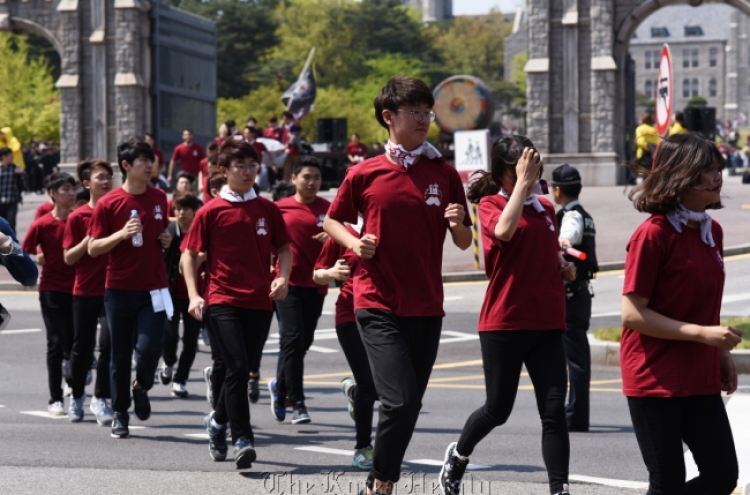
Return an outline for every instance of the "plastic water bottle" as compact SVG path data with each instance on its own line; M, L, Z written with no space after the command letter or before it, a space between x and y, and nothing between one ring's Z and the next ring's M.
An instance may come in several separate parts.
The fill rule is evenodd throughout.
M134 247L141 247L143 244L143 238L142 233L135 233L131 238L131 242ZM140 217L137 210L131 210L130 219L140 219Z

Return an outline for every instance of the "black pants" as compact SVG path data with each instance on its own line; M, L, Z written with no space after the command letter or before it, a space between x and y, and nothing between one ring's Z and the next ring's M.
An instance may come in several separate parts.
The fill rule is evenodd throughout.
M679 398L643 397L628 397L628 405L637 440L645 463L649 472L650 484L647 495L726 495L732 493L737 486L738 474L738 463L730 425L721 396L717 394L708 396L694 396ZM683 442L690 448L699 471L699 476L687 482L684 461Z
M73 296L72 301L75 333L71 356L71 364L73 375L72 386L73 398L80 398L84 396L86 376L90 368L91 358L94 352L96 341L97 327L101 316L105 315L104 297ZM110 338L108 326L104 320L99 338L99 345L100 355L97 361L97 369L94 395L98 398L110 398L110 371L111 351Z
M184 385L187 381L191 367L195 359L200 331L201 323L188 313L189 300L183 299L173 299L174 311L173 317L165 323L163 342L163 358L166 365L171 367L178 363L177 369L172 381ZM180 320L183 321L182 351L178 361L177 349L180 338L179 333Z
M18 203L0 203L0 217L5 218L15 233L16 230L16 220L18 209Z
M265 329L264 334L262 341L263 343L258 350L257 354L251 362L250 367L250 374L259 374L262 360L263 351L266 342L270 333L273 318L273 314L272 317L268 319L268 322ZM275 309L275 301L273 301L274 307ZM277 372L278 375L278 369Z
M152 388L155 374L161 354L164 325L166 314L163 310L155 314L152 303L150 293L146 291L134 291L111 289L106 289L104 300L111 338L112 353L111 358L111 385L112 407L115 412L127 412L131 402L131 358L135 348L136 370L136 380L145 391Z
M373 408L377 395L366 350L355 321L337 325L336 330L338 339L357 384L353 395L356 436L355 449L363 449L371 444Z
M563 336L563 341L568 367L570 386L568 403L566 407L566 417L569 430L580 431L588 431L590 411L589 400L589 394L591 375L591 356L587 333L590 324L592 301L592 296L587 287L581 287L566 303L566 320L567 330Z
M294 403L305 400L303 386L304 358L308 349L312 344L317 323L322 311L325 296L318 293L316 289L312 288L289 286L289 290L285 299L277 301L277 306L281 319L283 330L282 348L284 355L284 362L281 372L277 377L277 391L279 399L283 404L286 398Z
M211 393L214 399L214 405L216 404L221 394L224 384L226 373L226 368L217 344L216 327L211 314L210 307L205 310L203 317L204 324L208 332L211 345L212 371L211 369L210 380Z
M442 326L442 317L399 317L388 311L379 309L361 309L356 311L357 324L367 353L374 382L380 402L379 415L373 459L373 466L368 477L369 482L375 479L394 482L399 481L401 464L415 427L422 405L422 401L437 354Z
M247 386L250 363L263 344L264 329L272 315L271 311L254 310L223 305L212 305L210 309L213 329L212 346L217 345L226 369L226 377L219 396L215 398L215 421L220 424L230 423L233 444L241 436L254 443L254 438L250 422L250 410L247 395Z
M470 415L464 427L456 449L462 456L470 456L477 444L497 426L504 424L510 415L516 398L522 366L525 364L534 387L538 411L542 424L542 454L547 469L551 493L559 493L568 481L570 448L565 416L565 400L567 388L566 363L561 330L542 331L536 330L516 330L512 331L501 331L479 332L487 396L486 403Z
M50 404L63 401L62 378L62 361L69 358L69 354L64 351L72 346L74 331L72 303L72 294L53 291L39 291L39 297L41 310L46 329L47 345L46 357L48 374L48 385L50 393Z

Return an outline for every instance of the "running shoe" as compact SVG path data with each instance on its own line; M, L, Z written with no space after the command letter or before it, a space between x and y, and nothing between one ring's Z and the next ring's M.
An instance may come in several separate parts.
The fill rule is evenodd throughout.
M294 405L293 409L292 424L303 424L310 423L311 419L308 413L304 402L300 401Z
M210 455L213 460L219 462L225 460L228 450L226 439L227 426L225 424L222 428L217 428L212 425L212 421L214 417L215 412L211 411L204 419L203 424L209 436L209 445L208 449Z
M158 373L159 380L163 385L167 385L172 382L173 368L174 367L168 366L165 364L162 368Z
M48 414L55 416L61 416L65 415L64 405L62 401L57 401L47 405Z
M71 397L68 412L68 418L70 422L81 422L84 416L84 412L83 408L85 396L77 399Z
M171 395L175 397L184 398L188 396L188 392L186 388L185 384L175 382L172 384Z
M251 376L250 375L248 383L248 393L249 403L253 404L257 403L259 399L259 380L260 376L255 377Z
M569 490L569 486L568 484L564 484L563 486L563 490L554 495L570 495Z
M211 408L214 409L214 400L212 390L211 379L212 367L206 367L203 371L203 376L206 386L206 398Z
M66 380L70 380L73 378L72 367L72 362L68 359L63 359L62 364L62 370L63 378Z
M151 412L151 408L149 398L146 390L133 388L132 391L134 411L137 418L142 421L149 419Z
M111 437L116 438L125 438L129 436L129 430L128 426L129 420L129 414L126 412L122 413L116 412L113 415L111 434Z
M361 449L356 449L353 456L352 461L352 466L362 470L370 470L373 464L373 448L371 445Z
M253 444L244 436L238 438L234 446L233 452L237 469L246 469L252 467L252 463L256 460L257 455Z
M110 425L113 419L113 412L106 399L93 397L90 406L90 410L95 416L98 426L105 426Z
M444 495L460 495L462 487L462 479L469 461L468 458L464 460L460 460L455 454L457 442L452 442L446 450L444 461L442 468L439 475L439 482L441 490Z
M350 416L352 420L355 420L354 411L354 393L356 389L356 383L352 377L348 377L343 379L340 383L340 387L342 392L346 397L348 401L347 409Z
M278 401L278 396L276 386L277 380L273 378L268 385L269 391L271 398L271 408L272 414L275 419L280 422L284 422L286 415L286 409L285 405Z

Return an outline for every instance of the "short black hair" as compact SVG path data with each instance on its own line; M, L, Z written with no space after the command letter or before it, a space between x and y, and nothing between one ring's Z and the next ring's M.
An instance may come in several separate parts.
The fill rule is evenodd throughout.
M230 128L236 127L236 124L234 120L232 119L230 119L225 122L225 125Z
M248 159L258 162L258 155L255 147L243 140L231 140L231 139L224 142L220 149L217 162L219 167L229 168L234 161Z
M124 177L127 173L122 164L123 161L132 166L135 160L139 158L145 158L153 162L155 159L155 155L153 150L149 144L144 141L140 136L133 136L128 141L119 144L117 148L118 156L118 165Z
M177 179L185 178L189 181L191 185L195 183L196 178L194 175L187 172L180 172L178 175Z
M292 112L288 111L284 111L282 114L282 117L294 120L294 116Z
M226 177L221 173L217 173L212 174L209 180L209 194L211 189L221 190L222 187L227 184Z
M218 144L214 141L212 141L208 143L206 147L207 151L211 151L218 150L219 148Z
M191 209L197 211L202 205L201 201L192 193L187 193L178 197L173 199L173 209L177 209L178 207L183 208Z
M245 127L245 129L259 137L261 134L260 130L258 128L250 126Z
M426 83L419 79L403 75L397 75L392 77L382 89L374 101L375 116L379 124L386 129L390 129L382 116L383 110L397 111L401 105L418 105L425 104L431 108L435 105L434 95Z
M290 182L284 181L278 181L272 188L272 200L275 202L287 197L293 196L296 192L296 186Z
M82 183L85 180L90 180L91 174L94 168L101 168L107 171L111 176L113 173L112 167L110 163L104 160L83 160L77 164L76 168L76 172L79 179Z
M559 188L564 195L569 198L574 199L578 198L582 189L582 184L574 184L555 186L554 184L553 187Z
M77 189L76 194L76 202L83 201L87 202L90 201L90 193L89 189L88 189L81 187Z
M69 174L64 172L55 172L49 176L46 186L47 191L55 190L56 191L66 184L76 187L76 182L74 178Z
M322 167L321 163L317 157L310 155L302 155L294 164L292 172L295 175L299 174L302 169L306 167L310 167L317 168L322 175Z
M0 158L1 158L9 154L13 154L12 150L8 147L4 147L0 148Z

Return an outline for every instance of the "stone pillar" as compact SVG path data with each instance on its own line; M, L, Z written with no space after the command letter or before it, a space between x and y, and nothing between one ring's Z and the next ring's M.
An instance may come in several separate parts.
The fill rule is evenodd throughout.
M717 114L717 120L725 121L734 119L739 109L739 86L738 81L740 45L740 37L739 22L741 13L733 9L729 16L729 34L725 52L726 73L724 101L723 108Z
M611 152L618 149L615 140L620 138L615 136L617 128L622 129L623 125L615 126L616 118L615 111L617 90L616 85L616 76L618 68L613 57L614 41L614 9L613 0L592 0L590 17L591 21L591 70L591 130L591 152Z
M579 58L578 33L578 0L564 0L564 7L562 20L563 32L563 92L564 96L563 109L563 152L568 153L575 153L579 151L579 93L578 62Z
M133 136L142 134L144 130L144 114L143 81L140 62L141 40L141 14L142 6L140 0L115 0L116 37L116 59L115 94L117 137L118 142L122 142Z
M107 139L107 119L106 70L107 66L105 20L105 4L99 0L91 0L91 22L92 34L89 40L91 44L92 76L90 95L92 102L92 119L93 157L100 159L107 159L108 146Z
M62 64L61 75L56 84L60 90L61 108L60 126L61 164L72 164L78 162L82 155L82 141L83 121L81 91L81 69L80 24L78 6L78 2L66 1L59 4L57 8L60 17L61 27L59 35L62 48L60 55Z
M549 148L549 99L550 91L549 68L549 49L550 13L549 4L550 0L528 0L529 17L528 28L529 50L529 59L524 69L527 75L527 135L532 139L539 150L545 153Z

